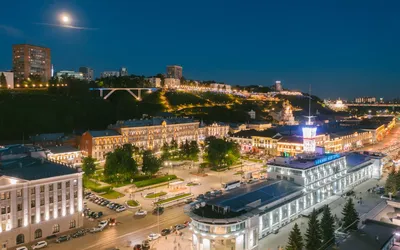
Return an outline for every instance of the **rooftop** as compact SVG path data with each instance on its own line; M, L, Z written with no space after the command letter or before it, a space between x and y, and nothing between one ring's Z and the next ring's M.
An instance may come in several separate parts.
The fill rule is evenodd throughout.
M377 221L370 220L366 220L365 224L362 228L355 232L351 233L350 237L343 242L339 245L341 250L351 250L355 249L372 250L379 250L383 248L393 236L398 227L395 225Z
M305 170L321 164L335 160L343 157L345 157L339 154L333 154L325 153L327 154L317 155L308 156L302 155L298 155L298 156L294 158L290 157L277 157L272 160L268 162L268 165L278 166Z
M109 126L111 127L109 128L129 127L137 127L152 126L156 126L161 125L164 120L167 124L173 124L190 123L195 122L193 119L189 118L177 118L179 117L173 118L168 118L154 117L156 118L148 119L136 120L136 119L121 121L117 121L117 123Z
M96 130L98 131L89 130L88 133L93 137L98 137L115 136L119 136L120 134L118 132L114 130L109 129L107 130Z
M47 147L47 148L51 153L56 154L65 153L76 152L80 151L80 150L74 147L70 146L56 146L54 147Z
M303 138L298 136L282 136L282 138L278 141L281 143L290 143L303 144Z
M39 134L32 136L30 136L31 141L36 142L45 141L49 141L60 140L66 134L62 133L48 133L46 134Z
M79 172L77 169L60 164L47 161L43 159L38 159L27 156L22 158L17 159L0 161L0 176L8 176L26 180L35 180L65 175L74 174Z
M233 134L232 137L239 137L250 138L253 136L265 137L274 138L279 138L280 136L280 134L274 129L269 129L260 131L252 129L248 130L243 130Z

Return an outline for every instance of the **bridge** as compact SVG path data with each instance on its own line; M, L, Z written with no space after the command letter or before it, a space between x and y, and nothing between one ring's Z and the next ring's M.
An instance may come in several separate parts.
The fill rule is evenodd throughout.
M135 99L140 101L141 99L141 95L142 91L152 92L158 90L157 88L89 88L90 91L99 91L100 95L103 99L107 99L110 96L116 91L126 91L132 95ZM104 96L102 95L104 95L104 91L111 91ZM137 94L134 93L137 92Z

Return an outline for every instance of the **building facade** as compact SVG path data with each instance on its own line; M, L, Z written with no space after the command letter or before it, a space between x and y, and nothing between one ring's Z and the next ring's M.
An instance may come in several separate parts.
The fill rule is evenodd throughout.
M36 159L28 156L23 158L3 161L0 170L0 243L3 250L17 246L21 246L32 241L43 240L48 236L65 232L83 226L83 219L81 214L83 209L82 194L82 172L78 169L67 166L46 161L42 159Z
M10 89L14 89L14 72L7 72L5 71L1 72L0 70L0 89L5 88ZM1 78L3 77L2 75L4 75L4 80L6 82L2 82Z
M112 152L118 147L128 143L127 138L124 137L115 130L102 130L100 131L88 131L83 134L81 138L80 144L80 148L83 156L90 156L100 161L105 160L107 153Z
M180 87L180 79L172 78L165 78L164 81L164 86L165 88L169 88L176 89Z
M376 103L376 97L359 97L354 99L355 103Z
M82 80L84 79L84 77L83 73L79 72L64 70L57 72L56 75L57 78L60 79L64 77L70 77Z
M120 72L118 71L103 71L105 72L101 72L100 76L101 78L114 77L118 77L120 76Z
M119 72L119 76L128 76L128 71L126 67L122 67Z
M161 86L161 78L155 77L150 77L149 79L148 77L149 84L150 82L151 87L160 88Z
M169 65L171 66L167 66L166 71L167 78L181 79L183 75L182 72L182 68L181 66L173 65Z
M80 67L79 70L79 72L83 74L83 79L87 81L91 81L94 80L94 70L92 68L86 67Z
M40 76L43 82L47 82L51 77L51 53L49 48L37 46L26 44L18 44L12 46L13 58L13 70L16 83L22 83L22 81L28 78L32 75Z

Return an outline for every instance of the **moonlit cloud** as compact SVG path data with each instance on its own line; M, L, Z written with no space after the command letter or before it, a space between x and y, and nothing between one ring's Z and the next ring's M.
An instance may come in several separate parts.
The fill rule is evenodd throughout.
M98 30L97 28L83 27L70 25L64 24L59 24L43 23L34 23L37 25L49 26L56 27L71 29L86 30Z

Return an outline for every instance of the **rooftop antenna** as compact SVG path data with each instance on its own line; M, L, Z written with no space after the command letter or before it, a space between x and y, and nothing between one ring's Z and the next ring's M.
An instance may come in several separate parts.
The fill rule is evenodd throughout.
M313 125L312 118L314 118L314 116L311 116L311 83L309 86L309 97L308 95L309 101L308 109L309 113L308 111L308 116L304 116L309 119L308 120L307 122L306 120L306 125Z

